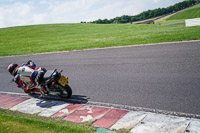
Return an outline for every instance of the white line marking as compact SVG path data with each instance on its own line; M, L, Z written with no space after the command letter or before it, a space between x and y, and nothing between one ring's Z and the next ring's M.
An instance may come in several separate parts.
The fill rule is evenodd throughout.
M58 101L46 101L32 98L32 99L27 100L21 103L16 105L9 110L16 110L24 113L33 114L39 113L45 110L50 108L55 105Z
M57 101L57 103L51 107L45 110L38 114L40 116L50 117L51 116L62 109L68 106L69 105L71 104L61 101Z
M146 115L144 112L129 111L131 112L129 112L114 124L110 129L120 130L121 129L129 129L133 128L146 117L147 113Z
M187 133L200 133L200 120L196 119L191 119L191 121L186 131L188 131L185 133L189 132Z
M184 118L182 117L178 117L166 115L160 114L149 113L142 121L143 122L139 124L130 131L130 133L183 133L186 129L189 123L190 123L189 119Z

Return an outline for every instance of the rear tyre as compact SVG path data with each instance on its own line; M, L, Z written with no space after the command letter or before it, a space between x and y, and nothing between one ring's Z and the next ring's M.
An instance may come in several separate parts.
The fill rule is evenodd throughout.
M62 87L63 89L63 91L60 91L60 96L63 98L70 98L72 94L72 90L70 86L68 85L64 86L66 87Z

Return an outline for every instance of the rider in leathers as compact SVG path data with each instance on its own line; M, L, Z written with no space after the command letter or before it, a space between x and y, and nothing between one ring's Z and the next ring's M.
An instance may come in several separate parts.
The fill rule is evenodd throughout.
M18 64L11 64L8 66L8 70L14 77L14 81L17 85L19 87L25 90L24 91L24 92L28 93L36 91L36 90L42 81L43 75L44 75L44 71L47 71L43 68L39 68L38 70L35 70L36 66L36 64L30 60L27 62L28 63L21 66L18 66ZM44 93L40 88L39 90L41 94L40 98L41 97L45 94Z

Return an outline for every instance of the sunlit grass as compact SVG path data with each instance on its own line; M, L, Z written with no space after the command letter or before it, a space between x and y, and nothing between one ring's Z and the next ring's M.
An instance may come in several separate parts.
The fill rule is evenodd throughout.
M168 20L166 21L171 20L181 20L186 19L199 18L200 16L200 4L198 4L192 7L179 12L172 16L166 19Z
M163 42L176 41L189 40L200 39L200 27L194 27L186 28L184 24L180 24L167 26L159 25L148 24L144 25L134 24L111 24L107 25L99 24L52 24L50 25L46 25L24 26L18 27L4 28L0 29L0 56L15 55L35 53L50 52L55 51L76 50L92 48L96 48L116 46L130 45L139 44L152 43Z
M36 115L33 116L24 114L18 112L14 112L0 109L0 133L93 133L95 130L95 128L92 128L91 125L87 124L77 124L61 120L56 120L56 119L40 117Z
M200 4L197 4L197 5L190 7L180 11L174 13L164 17L155 21L156 24L160 24L162 25L169 24L182 21L185 21L185 19L200 18Z

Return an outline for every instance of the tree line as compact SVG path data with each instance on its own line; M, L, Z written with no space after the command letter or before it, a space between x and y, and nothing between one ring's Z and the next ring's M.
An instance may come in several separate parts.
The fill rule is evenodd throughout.
M185 0L185 1L177 3L175 5L167 7L168 8L159 8L152 10L145 11L139 14L134 16L124 15L123 16L114 18L109 20L107 19L99 19L92 22L88 22L91 23L101 24L122 23L130 23L143 20L152 18L165 15L173 13L181 10L192 6L196 4L200 3L200 0ZM80 22L83 23L87 23L85 22Z

